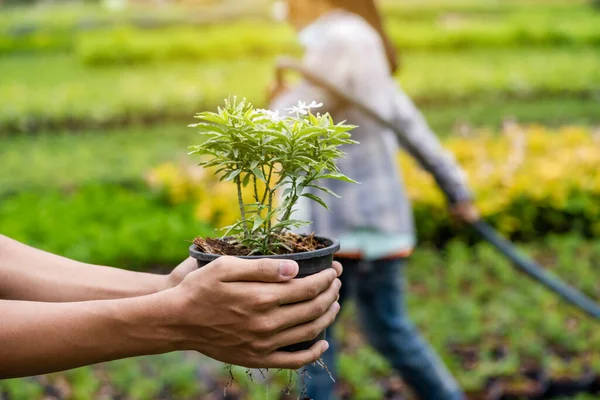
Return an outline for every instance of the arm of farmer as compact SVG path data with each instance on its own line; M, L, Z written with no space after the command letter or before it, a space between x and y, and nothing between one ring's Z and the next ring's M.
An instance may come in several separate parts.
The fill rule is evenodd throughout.
M161 275L128 271L116 268L86 264L52 254L30 247L0 234L0 298L6 299L55 302L95 300L138 296L152 293L175 286L190 272L196 269L195 260L189 259L180 264L170 275Z
M403 91L397 90L394 95L394 121L404 135L405 139L411 143L418 154L412 154L424 169L432 173L441 189L448 194L451 214L456 218L468 222L474 222L480 218L479 213L473 202L473 197L467 185L464 173L451 154L444 150L438 138L430 128L424 117L411 100Z
M270 260L245 260L229 257L223 257L191 273L176 287L149 295L124 299L55 303L0 300L0 379L48 373L100 362L135 356L163 353L181 350L194 350L221 361L252 368L286 368L295 369L317 360L328 347L327 342L321 340L308 350L290 353L276 350L284 346L313 339L333 322L339 310L337 300L341 284L337 277L341 272L341 266L336 262L332 268L302 279L292 279L298 272L298 265L292 261Z

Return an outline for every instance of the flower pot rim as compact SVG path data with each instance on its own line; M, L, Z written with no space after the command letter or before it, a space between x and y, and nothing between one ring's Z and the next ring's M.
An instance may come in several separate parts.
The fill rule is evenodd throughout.
M315 236L316 239L330 243L327 247L307 252L272 255L233 256L242 259L284 259L297 261L310 259L332 255L340 249L340 245L339 240L323 236ZM212 261L224 255L211 254L198 251L195 244L192 244L189 248L189 252L190 256L197 260L204 261Z

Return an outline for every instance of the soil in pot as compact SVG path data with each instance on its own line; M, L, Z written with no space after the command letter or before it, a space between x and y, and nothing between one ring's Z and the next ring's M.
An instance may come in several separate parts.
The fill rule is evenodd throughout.
M292 233L285 233L276 238L293 252L284 252L280 254L270 255L253 254L252 250L239 245L229 238L220 239L204 238L196 238L193 245L189 249L190 256L197 260L199 268L224 255L239 257L245 259L259 259L263 258L280 259L288 259L296 261L299 266L299 272L295 279L306 277L332 267L334 253L338 251L340 247L338 240L312 235L299 235ZM318 341L325 339L325 330L318 337L313 340L284 347L280 350L291 352L305 350L309 348Z

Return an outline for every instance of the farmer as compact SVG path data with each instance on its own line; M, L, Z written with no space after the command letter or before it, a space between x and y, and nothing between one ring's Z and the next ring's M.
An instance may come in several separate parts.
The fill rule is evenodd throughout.
M464 395L455 380L409 320L405 309L403 272L405 264L415 245L415 234L411 207L395 162L399 147L393 133L306 80L290 90L280 80L270 89L271 108L281 111L299 101L324 103L323 111L333 112L335 118L358 126L351 134L361 144L344 147L347 157L338 162L342 172L361 183L357 185L333 180L321 183L340 195L341 199L328 199L330 212L314 204L302 203L296 217L314 222L308 229L341 239L339 259L345 266L340 302L347 298L350 290L354 290L363 330L369 342L389 361L422 400L462 399ZM421 114L397 85L392 76L398 66L395 51L384 31L373 0L287 0L288 20L298 32L298 37L305 50L302 66L347 92L396 124L417 148L420 158L436 176L438 181L451 196L451 213L464 221L474 221L479 218L458 166L443 150ZM318 367L309 367L308 396L315 400L328 400L334 397L334 384L327 372ZM335 341L330 340L331 347L324 357L329 368L335 376Z
M317 360L328 347L328 342L320 341L308 350L291 353L276 351L281 347L313 338L332 323L339 309L338 298L340 283L341 265L335 261L333 268L303 279L293 280L299 266L293 261L269 260L245 260L229 257L222 257L198 270L195 259L188 258L168 275L155 275L81 263L31 248L0 234L0 379L48 373L100 362L135 356L163 353L179 350L195 350L220 361L250 367L297 368Z

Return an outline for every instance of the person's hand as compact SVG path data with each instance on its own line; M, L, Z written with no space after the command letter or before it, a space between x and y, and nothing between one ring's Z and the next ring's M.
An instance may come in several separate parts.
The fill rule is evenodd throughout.
M460 222L472 223L477 221L480 219L480 215L479 211L473 202L469 200L470 201L462 201L454 204L450 206L450 213L452 217L456 220Z
M337 278L341 272L341 265L335 262L332 268L302 279L292 279L298 274L298 266L294 261L274 260L246 260L223 256L209 264L188 274L179 285L172 290L173 301L177 304L175 330L182 350L195 350L220 361L251 368L284 368L295 369L318 360L328 347L328 342L321 341L312 346L309 350L290 353L277 350L288 345L315 339L326 327L332 324L340 308L337 302L341 282Z
M165 281L164 288L167 289L172 288L180 284L187 275L192 272L198 269L197 261L193 258L189 257L177 266L170 274L165 277Z
M267 90L267 101L268 103L272 103L275 98L276 100L276 98L290 89L288 85L282 82L282 81L277 80L270 85L269 86Z

